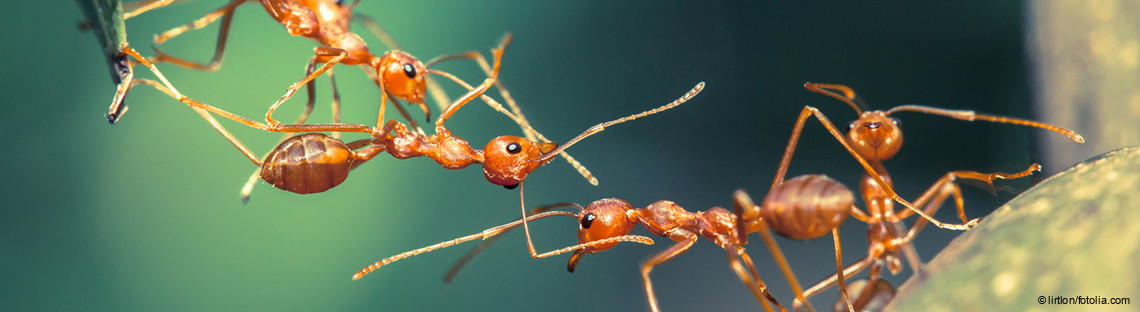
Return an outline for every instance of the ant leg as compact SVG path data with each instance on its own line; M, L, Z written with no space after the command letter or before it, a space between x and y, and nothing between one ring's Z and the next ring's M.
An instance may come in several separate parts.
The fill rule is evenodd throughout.
M449 284L463 267L476 256L500 238L507 232L510 230L508 229L492 237L486 238L480 244L469 251L453 265L445 275L443 279L445 284ZM556 208L572 206L581 210L584 208L575 203L569 202L564 202L555 204L533 208L528 215L528 217L540 213ZM519 218L516 222L522 222Z
M216 130L257 166L260 167L262 163L256 156L230 133L205 109L201 107L193 106L191 108L205 119ZM144 84L149 85L166 94L174 98L179 98L175 90L170 89L155 81L147 79L136 79L131 81L131 84Z
M168 95L185 103L189 104L186 100L193 101L180 93L165 77L157 68L154 64L149 62L136 51L128 45L124 45L121 50L132 57L145 66L154 73L156 77L160 79L161 83L147 79L131 79L127 89L132 85L137 84L147 84ZM197 103L201 106L189 105L224 137L257 166L261 167L261 161L247 148L222 126L217 121L213 116L208 113L209 109L220 110L208 105Z
M243 124L252 128L265 131L278 132L330 132L334 131L368 133L372 133L377 132L375 128L359 124L330 124L308 125L293 125L286 127L272 127L229 112L194 100L182 94L174 88L155 66L140 55L132 48L125 46L122 50L133 57L141 63L146 66L160 79L161 85L165 87L160 89L170 96L194 108L203 109L209 112ZM148 80L145 84L157 87L160 85L158 82ZM250 157L252 160L257 158Z
M648 300L652 311L656 312L660 312L649 274L655 266L669 260L686 251L695 243L698 237L694 234L690 234L688 238L672 246L666 250L654 256L641 266L641 273Z
M522 128L527 139L533 142L538 142L551 143L553 142L536 130L532 128L527 120L521 116L521 110L517 116L508 111L500 104L492 98L484 95L480 97L490 106L514 121ZM593 185L598 185L597 179L589 170L573 157L563 150L558 153L565 160ZM448 73L430 69L427 71L448 78L467 89L472 90L471 86L465 82ZM508 101L514 101L509 96L505 89L500 89L501 93Z
M737 239L743 244L747 242L747 233L752 232L759 232L766 246L790 287L795 295L795 299L793 302L793 308L799 312L801 304L810 312L815 312L809 301L804 300L802 288L796 276L792 270L784 254L766 225L762 223L761 228L745 228L737 229L741 236ZM737 217L737 225L744 225L746 220L756 220L760 218L759 214L760 208L756 206L748 194L742 190L737 190L734 194L734 211Z
M233 17L236 7L247 0L233 0L229 4L190 23L167 31L154 37L154 44L160 44L187 31L199 29L215 21L220 17L223 17L216 43L216 48L215 53L211 61L208 65L189 61L168 55L161 50L155 47L156 56L149 60L156 63L166 62L187 68L204 71L215 71L220 68L220 64Z
M511 111L505 111L502 105L494 101L486 101L489 106L515 120L523 129L527 139L531 141L537 141L536 132L531 126L521 111L520 107L500 81L496 79L495 86ZM485 75L492 76L492 68L483 56L483 55L475 51L470 51L463 53L441 56L428 61L426 66L430 67L433 63L457 59L470 59L476 62L478 66L482 69Z
M340 97L338 89L336 85L333 69L331 67L327 73L330 84L330 89L332 93L332 99L330 104L332 115L332 123L340 123ZM308 105L310 111L313 104L313 95L310 91L310 99ZM333 132L332 135L335 138L339 138L339 132Z
M166 6L174 2L174 0L149 0L145 1L139 1L123 4L125 12L123 12L123 21L139 15L153 9Z
M311 81L306 84L307 100L305 109L293 124L303 124L311 113L314 107L315 101L315 83ZM261 169L259 166L250 176L241 189L240 194L243 204L247 204L250 199L253 188L256 183L260 178ZM306 66L305 76L307 76L315 70L317 61L317 57L313 56ZM335 92L335 83L333 84L334 96L334 118L333 123L339 123L337 112L337 96ZM274 145L275 147L294 135L292 134L286 134ZM333 132L333 138L339 138L339 132ZM331 68L328 73L330 80L333 78ZM272 150L263 154L262 159L268 156Z
M864 158L859 155L848 143L845 138L830 121L830 120L817 109L811 106L805 106L797 120L788 144L774 180L772 188L782 183L804 125L808 118L814 116L841 145L862 165L865 170L877 183L883 187L883 191L893 200L903 205L938 227L953 230L966 230L976 225L981 219L970 220L964 224L945 224L934 219L929 215L921 211L912 204L899 196L893 190Z
M850 265L843 269L838 271L809 288L804 293L804 297L808 299L831 286L836 284L838 280L838 274L841 272L843 276L852 276L867 268L874 260L868 256L863 259Z
M735 246L729 243L726 248L730 265L741 281L746 285L766 311L773 311L767 302L775 304L782 312L788 312L770 293L767 287L760 277L758 272L749 256L745 253L743 246ZM748 271L746 272L739 262L743 261ZM740 258L738 261L734 254Z
M414 129L422 129L418 123L410 115L404 107L404 103L400 102L398 98L394 97L389 98L393 105L401 115L404 119L408 121L410 127Z
M270 131L281 132L303 132L326 131L339 131L335 127L343 124L315 125L283 125L279 122L272 119L272 114L281 104L292 96L300 86L311 82L315 77L320 75L331 68L342 60L347 56L347 51L340 49L325 47L319 47L314 49L317 58L332 57L324 64L306 77L290 86L282 97L270 107L266 114L266 122L270 128ZM371 133L373 129L367 127L361 131L344 131L347 132L366 132ZM329 130L311 130L315 128L327 129Z
M847 290L843 267L842 254L840 239L838 228L833 228L832 231L836 257L837 273L837 278L840 292L845 301L850 312L854 312L854 308L850 299L847 293Z
M935 192L946 192L946 190L941 190L944 186L952 188L955 195L958 215L960 219L966 220L963 204L960 192L955 182L959 179L970 179L984 182L988 185L993 186L993 180L998 179L1016 179L1030 175L1041 168L1040 164L1034 163L1029 166L1026 170L1015 173L1005 173L1001 172L989 173L982 173L971 171L954 171L948 173L936 182L922 195L915 202L916 205L921 205L920 201L928 200ZM912 211L902 211L897 214L897 219L905 219L911 215ZM932 210L929 214L934 214Z
M386 104L388 101L388 95L380 76L372 68L365 64L360 64L360 66L373 82L376 84L380 91L381 95L381 100L380 107L378 111L377 124L385 123L384 119ZM420 128L405 110L397 104L397 108L408 122L411 124L414 131L418 136L426 138L427 136L421 127ZM392 101L396 101L394 97Z
M850 215L854 217L862 222L866 223L870 223L870 216L865 212L860 209L853 204L850 210ZM914 205L922 205L916 203Z
M492 72L482 84L488 86L485 88L479 87L483 89L489 88L493 84L497 78L501 64L502 55L505 49L513 39L512 35L508 33L497 47L492 50L494 57L494 65L492 68ZM465 105L475 97L482 96L483 92L476 94L470 92L453 101L441 114L436 121L436 128L442 128L445 121L459 109Z
M960 218L965 219L964 205L960 189L955 182L961 178L979 180L991 185L994 179L1014 179L1027 176L1041 169L1039 164L1035 163L1025 170L1013 174L998 172L985 174L971 171L956 171L948 173L936 182L914 202L917 204L928 203L924 212L928 214L934 214L942 205L946 198L950 196L954 197L957 210ZM892 240L891 245L909 244L926 223L924 219L919 219L912 224L906 236ZM911 215L910 211L902 211L896 215L897 220L893 220L894 224Z

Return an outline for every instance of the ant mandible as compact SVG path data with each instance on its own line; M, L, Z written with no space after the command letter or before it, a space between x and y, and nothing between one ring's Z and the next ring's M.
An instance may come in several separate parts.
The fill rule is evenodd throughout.
M964 110L949 110L917 105L903 105L884 111L863 111L853 102L855 95L853 90L843 85L805 83L805 89L835 98L851 106L861 117L848 125L848 134L845 138L828 119L814 107L806 106L798 117L769 195L776 194L786 173L803 127L809 116L815 116L841 145L866 169L860 184L861 195L868 208L866 213L853 206L843 217L849 214L868 224L869 251L867 257L804 291L799 286L789 268L781 267L797 296L796 306L807 303L806 299L838 282L844 295L843 275L854 275L870 265L871 284L878 281L883 263L894 274L902 268L900 252L904 252L913 269L918 273L921 263L910 242L928 221L942 228L964 230L978 223L982 218L970 220L966 218L960 189L955 182L959 179L977 180L993 186L993 179L1013 179L1027 176L1040 169L1039 164L1032 164L1027 170L1016 173L981 173L970 171L952 171L942 177L912 203L903 200L893 190L893 183L881 162L896 155L902 144L901 122L889 115L902 111L915 111L970 121L979 120L1022 125L1046 129L1063 134L1080 143L1084 140L1078 133L1060 127L1030 120L980 114ZM949 225L930 218L950 195L954 197L956 208L963 225ZM902 236L901 222L913 214L922 216ZM819 235L798 236L793 233L783 233L775 227L778 234L793 239L810 239ZM898 211L892 205L897 201L910 209ZM841 258L837 240L837 259ZM926 205L923 211L914 207ZM794 219L786 222L801 222Z

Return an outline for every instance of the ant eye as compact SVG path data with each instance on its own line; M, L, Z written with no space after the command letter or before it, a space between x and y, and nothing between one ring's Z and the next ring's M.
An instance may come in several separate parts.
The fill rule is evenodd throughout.
M522 151L522 149L521 145L515 142L511 142L506 148L507 152L511 154L516 154Z
M518 187L518 184L513 184L511 185L503 185L504 188L510 190L512 190Z
M335 4L339 7L343 7L343 4L344 0L337 0Z
M592 223L596 217L593 213L586 213L581 220L581 225L583 229L589 229L592 224Z
M853 123L849 123L847 127L848 131L850 131L854 130L856 126L855 122L851 122Z
M897 128L901 128L901 121L897 119L892 119L893 125Z
M412 64L405 64L403 67L404 72L408 78L415 78L417 73L416 70Z

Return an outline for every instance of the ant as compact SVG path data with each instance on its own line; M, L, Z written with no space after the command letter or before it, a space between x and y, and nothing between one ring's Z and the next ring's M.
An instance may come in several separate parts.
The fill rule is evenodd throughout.
M315 90L311 80L328 70L333 96L333 123L339 123L339 99L332 68L334 64L360 65L381 90L381 101L376 126L384 124L384 112L387 100L391 97L395 107L420 137L427 140L427 136L414 119L409 116L397 99L401 99L419 105L430 121L432 115L424 102L427 92L431 92L440 108L446 109L447 97L437 83L425 74L436 74L454 81L468 89L472 88L451 74L428 68L435 63L453 59L466 58L475 60L485 73L490 74L490 69L482 55L472 52L440 57L424 63L407 53L400 51L399 45L371 17L351 13L360 0L346 6L343 1L307 1L263 0L261 4L273 18L282 24L291 35L312 38L322 45L314 49L315 54L308 63L305 78L290 86L282 97L270 107L267 113L265 130L279 132L296 132L319 131L312 128L300 127L312 110ZM237 6L250 0L232 0L229 4L193 22L155 36L155 43L160 44L187 31L201 28L222 18L215 54L208 66L171 56L156 48L157 55L152 62L167 62L193 69L211 71L219 69L234 10ZM552 143L531 127L505 88L498 81L494 83L512 111L507 111L502 105L486 96L481 96L492 108L509 117L522 127L528 140ZM309 98L305 110L293 125L283 125L272 118L272 113L302 85L306 85ZM373 55L360 37L348 30L353 17L394 50L379 57ZM598 184L588 170L564 151L559 153L592 184ZM241 192L243 202L248 201L254 184L260 174L260 169L253 173ZM155 8L169 4L170 0L159 0L152 3ZM339 134L334 130L333 138ZM324 64L317 68L318 63Z
M652 239L644 236L628 234L638 222L657 235L668 237L680 243L655 256L643 265L641 272L650 306L653 311L659 311L649 274L653 267L686 251L702 236L726 249L731 268L768 311L773 311L766 301L774 303L781 311L787 311L768 292L749 256L745 254L742 245L736 241L735 220L731 212L719 207L703 212L692 213L669 201L658 201L643 209L635 209L625 200L610 198L596 201L585 208L573 203L563 203L534 209L531 215L516 221L488 229L481 232L406 252L376 262L356 272L352 278L356 280L373 271L398 260L477 239L490 239L521 224L538 219L553 216L573 216L579 220L579 244L539 254L535 250L528 236L528 245L533 258L542 258L572 252L567 268L572 273L584 254L610 249L621 242L635 242L648 245L654 244ZM546 211L544 210L572 205L580 210L577 214L565 211Z
M894 112L909 111L925 113L969 121L979 120L1028 126L1050 130L1065 135L1079 143L1083 143L1083 137L1072 131L1057 126L1029 120L980 114L966 110L951 110L915 105L901 105L886 111L863 111L854 103L855 93L851 88L842 85L809 83L803 85L808 90L838 99L855 109L861 117L848 125L848 133L845 138L817 108L805 106L798 118L766 202L775 194L781 194L780 189L805 122L810 116L814 116L866 170L860 183L861 194L868 208L866 213L854 206L831 215L815 212L804 212L799 215L814 216L819 219L830 218L840 220L818 230L831 229L835 236L837 265L842 265L840 248L836 228L849 214L868 225L867 237L870 243L867 257L827 278L805 291L801 290L785 260L779 262L796 295L796 308L803 304L810 308L807 298L837 283L843 295L847 295L843 276L853 275L869 266L870 283L878 283L883 264L894 274L901 270L901 253L905 252L908 261L915 272L920 272L921 263L911 243L916 234L929 222L941 228L965 230L980 222L981 218L967 220L961 192L955 181L959 179L977 180L992 186L994 179L1013 179L1027 176L1040 169L1040 165L1034 164L1024 171L1016 173L982 173L970 171L952 171L942 177L912 203L903 200L893 190L893 183L881 161L894 157L903 142L900 120L890 117ZM960 225L945 224L930 218L950 195L954 197L958 215L964 224ZM793 239L809 239L823 235L823 230L810 235L785 231L773 226L778 235ZM802 217L780 220L773 215L765 218L771 223L784 222L795 225L806 221ZM913 214L922 216L902 235L902 221ZM899 202L910 210L895 211L893 202ZM925 206L925 210L917 210L916 206ZM780 254L773 255L782 259Z
M395 106L414 128L419 128L397 99L401 99L417 105L424 111L427 120L431 121L431 114L425 102L429 88L441 109L446 107L446 96L437 83L425 74L430 73L452 78L448 73L427 68L432 62L426 64L406 52L393 50L379 56L372 54L361 37L348 29L353 17L362 18L367 27L391 46L398 47L395 43L374 20L351 13L360 0L346 5L343 0L298 1L292 0L261 0L261 4L272 18L282 24L290 35L314 39L319 43L308 63L305 77L288 88L283 96L270 107L266 114L266 122L270 131L287 132L294 125L284 125L272 118L274 111L297 91L301 85L308 85L310 99L297 124L303 123L312 108L313 79L328 71L333 92L333 123L339 123L339 98L332 73L332 67L337 64L360 65L381 90L381 103L376 126L384 125L383 110L390 96ZM238 5L254 0L232 0L228 4L192 22L157 35L154 39L155 44L160 44L187 31L200 29L222 18L214 56L209 64L201 64L172 56L155 47L156 56L150 60L156 63L167 62L187 68L206 71L216 71L220 66L234 11ZM153 6L167 6L173 0L155 0Z
M688 100L703 88L703 83L699 84L682 99L661 107L594 126L564 144L537 142L514 136L500 136L490 141L483 150L474 149L463 138L452 135L443 123L460 108L489 89L497 78L503 52L512 39L508 34L494 51L494 64L490 77L477 87L455 100L436 120L436 134L426 137L413 131L408 126L390 119L381 130L357 124L296 125L297 129L322 132L335 131L370 133L372 138L345 143L337 138L318 133L308 133L285 140L261 161L208 114L203 115L220 133L261 169L261 178L278 188L300 194L323 192L338 185L346 179L349 171L385 151L400 160L425 155L447 169L460 169L476 163L483 164L485 177L491 182L511 189L519 185L530 172L548 163L567 148L585 138L602 131L610 126L667 110ZM268 126L191 99L150 80L137 82L150 85L192 107L222 116L254 128L265 130ZM586 178L595 180L592 175Z

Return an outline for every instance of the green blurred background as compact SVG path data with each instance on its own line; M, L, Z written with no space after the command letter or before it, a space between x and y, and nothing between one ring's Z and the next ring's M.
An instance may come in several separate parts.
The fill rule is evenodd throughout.
M0 168L5 179L0 222L0 308L7 310L188 310L518 310L648 310L637 267L672 242L660 237L656 246L626 245L584 259L575 274L565 272L565 256L531 260L521 233L512 233L475 260L448 286L440 280L447 267L474 244L434 252L396 263L355 282L349 278L357 269L389 255L479 231L518 217L518 193L485 182L478 167L446 171L427 159L396 160L384 155L355 170L344 184L325 193L301 196L259 183L248 206L239 201L238 190L255 167L187 107L145 86L134 89L126 99L131 108L118 125L108 125L103 116L114 90L94 36L76 29L82 15L73 1L13 1L3 13L3 131L8 137ZM594 124L667 103L703 80L707 89L690 103L655 116L617 126L568 150L596 174L602 183L592 187L561 159L532 174L526 186L528 205L572 201L584 204L605 197L621 197L639 206L669 198L692 211L731 205L732 190L743 187L759 200L768 188L798 111L805 105L817 106L841 126L856 117L843 103L803 90L804 81L850 84L874 109L914 103L1033 119L1024 6L1014 1L972 1L917 5L902 1L866 6L843 3L775 3L678 1L362 1L356 11L374 17L411 53L422 58L471 50L488 51L506 31L517 39L505 54L501 77L535 126L553 140L564 141ZM164 65L160 68L187 96L257 120L288 85L300 78L315 42L286 34L256 3L238 7L221 70L210 74ZM1043 157L1035 153L1034 130L906 113L902 116L907 145L887 165L904 197L912 199L948 170L1019 171ZM721 249L705 241L653 271L658 298L666 311L759 309L757 303L731 272ZM854 187L862 170L816 122L810 120L789 174L824 173ZM148 56L151 35L188 22L223 5L223 1L198 0L157 10L127 21L130 42ZM345 122L372 123L379 91L357 67L336 68ZM509 120L476 101L447 122L451 131L478 146L501 134L521 134ZM810 285L835 271L832 243L827 239L781 242L803 284ZM211 58L217 33L216 24L164 43L163 51L201 61ZM567 218L531 224L540 250L574 244L576 224ZM790 305L792 295L762 244L754 241L749 250L778 299ZM981 217L1013 196L966 187L968 216ZM845 259L849 264L866 254L865 224L850 221L843 227ZM257 153L269 150L280 135L259 132L229 121L222 123ZM928 260L958 233L929 228L915 241L922 257ZM450 62L439 67L474 83L482 79L472 63ZM314 121L328 121L328 81L321 77ZM303 95L287 102L277 116L295 116L303 105ZM378 54L387 49L360 27L354 27ZM815 299L817 307L828 305L837 295L833 289ZM936 218L954 222L953 209L943 209ZM1002 183L1019 190L1029 187L1028 180ZM908 269L889 279L897 285L912 273ZM461 92L450 83L444 83L453 97ZM137 67L137 77L152 77L143 67Z

